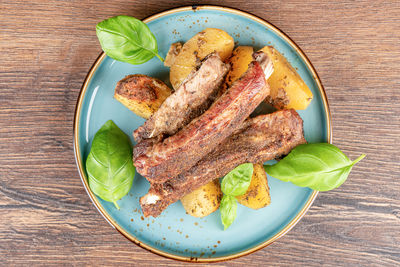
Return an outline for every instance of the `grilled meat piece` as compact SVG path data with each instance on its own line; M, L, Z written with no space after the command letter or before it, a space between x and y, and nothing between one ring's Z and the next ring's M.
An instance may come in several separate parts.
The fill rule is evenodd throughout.
M140 199L140 202L144 216L151 216L156 217L171 204L177 201L185 195L217 178L222 177L237 166L244 163L262 163L269 160L278 158L289 153L292 149L298 145L306 143L303 133L303 121L295 110L283 110L265 115L260 115L254 118L247 119L237 131L202 159L194 166L189 170L166 182L161 184L152 184L148 193Z
M149 138L155 137L162 134L173 135L180 129L209 108L216 96L225 75L229 69L229 65L223 63L217 54L211 54L205 58L198 70L190 74L188 77L176 91L164 101L158 110L140 127L134 131L134 137L136 142Z
M248 69L239 80L234 83L221 97L216 100L208 110L191 122L180 131L174 135L165 139L161 142L155 144L135 158L135 165L137 171L152 183L162 183L189 169L210 152L220 143L234 132L262 101L269 93L269 86L266 80L273 71L272 63L264 53L259 54L255 54L257 60L251 62ZM139 155L135 151L134 155Z

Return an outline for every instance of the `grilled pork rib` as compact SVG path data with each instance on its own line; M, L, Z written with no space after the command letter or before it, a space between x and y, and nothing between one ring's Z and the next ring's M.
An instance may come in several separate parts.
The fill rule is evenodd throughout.
M189 170L168 181L161 184L152 184L148 193L139 200L145 217L151 216L156 217L171 204L177 201L185 195L217 178L222 177L237 166L241 164L249 162L254 163L261 163L287 154L295 147L300 144L306 143L303 134L303 121L295 110L282 110L270 114L257 116L246 120L239 129Z
M149 138L156 137L162 134L173 135L181 128L189 123L193 119L208 109L214 100L225 75L229 69L230 66L222 62L220 58L217 54L211 54L203 60L203 62L197 71L190 74L189 76L175 92L165 100L158 110L140 127L134 131L134 137L136 142Z
M232 134L265 98L269 93L269 86L266 80L271 74L273 70L272 63L265 53L254 54L257 60L251 62L247 71L243 74L241 78L232 85L229 90L216 100L207 111L195 119L173 136L167 138L160 142L156 143L150 148L142 149L139 154L136 148L134 150L136 170L152 183L162 183L189 169L225 139Z

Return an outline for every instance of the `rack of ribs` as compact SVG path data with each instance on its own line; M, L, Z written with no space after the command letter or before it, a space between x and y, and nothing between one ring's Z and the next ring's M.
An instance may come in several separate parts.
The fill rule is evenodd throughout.
M264 99L269 95L269 86L266 80L272 73L273 66L267 55L263 53L254 53L255 60L250 63L248 69L239 80L234 83L227 91L214 102L208 110L193 120L181 130L175 134L162 140L149 141L147 147L140 144L134 147L134 162L137 171L152 183L162 183L188 170L235 131Z
M277 159L287 154L298 145L306 143L303 132L303 122L301 118L295 110L284 110L247 119L234 133L198 162L193 167L174 178L163 183L152 183L148 193L139 200L145 217L151 216L156 217L171 204L177 201L185 195L215 179L222 177L237 166L244 163L261 163L273 159Z

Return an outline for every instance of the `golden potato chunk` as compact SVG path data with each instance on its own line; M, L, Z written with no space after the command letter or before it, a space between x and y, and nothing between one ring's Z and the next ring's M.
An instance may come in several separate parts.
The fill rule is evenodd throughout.
M259 209L265 207L270 204L271 200L269 189L268 185L267 176L264 169L262 164L254 164L253 176L249 187L247 191L244 195L236 197L239 203L247 207L254 209Z
M174 63L177 56L180 52L182 48L182 43L178 42L171 44L171 45L164 61L164 65L168 67L171 67Z
M220 186L219 180L217 179L203 186L188 194L181 199L183 206L188 214L195 217L204 217L216 211L219 207L222 196L222 192Z
M313 94L297 72L290 64L283 55L280 54L276 49L271 46L266 46L260 50L268 54L274 65L274 71L268 80L270 87L270 95L267 99L267 102L271 103L276 109L289 109L291 108L301 110L307 108L313 98Z
M144 75L136 74L134 75L130 75L119 81L115 89L114 99L116 99L136 114L146 119L148 119L161 105L164 101L172 92L172 90L160 80Z
M223 30L212 28L208 28L203 31L198 33L185 43L179 53L176 57L173 64L170 69L170 81L174 89L177 89L182 82L200 63L207 55L213 52L217 52L223 62L225 60L231 55L234 45L234 41L232 37Z
M222 87L221 94L225 91L231 86L233 82L240 78L248 68L248 66L253 59L252 55L253 53L253 47L249 46L239 46L232 51L232 56L228 59L227 63L231 64L231 68L227 75L225 79L225 81Z

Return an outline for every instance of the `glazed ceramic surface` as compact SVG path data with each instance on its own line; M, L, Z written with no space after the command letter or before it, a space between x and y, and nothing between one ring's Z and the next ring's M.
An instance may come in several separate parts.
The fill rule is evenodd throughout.
M317 195L313 190L300 187L268 177L272 202L268 207L255 211L239 204L236 221L224 232L221 222L219 210L204 218L195 218L186 214L182 204L178 202L170 206L157 218L143 218L138 199L148 191L149 183L137 173L130 192L118 202L121 209L117 210L114 205L95 196L88 188L84 164L91 147L91 142L97 130L108 120L113 120L131 139L133 144L132 132L144 123L144 119L137 116L113 98L115 84L127 75L139 73L159 78L169 84L169 68L165 67L156 57L144 64L135 66L117 61L102 55L95 64L87 78L78 101L75 119L75 150L78 167L84 184L93 202L106 219L125 236L141 246L158 254L180 260L205 261L223 260L244 255L267 245L286 233L302 217ZM303 111L298 111L304 121L304 131L307 142L329 142L331 134L329 112L323 89L311 65L299 49L286 37L271 25L249 14L231 9L215 7L202 7L195 10L189 7L172 10L155 15L145 20L157 39L161 56L165 56L171 44L178 41L186 41L198 32L208 27L220 28L230 34L235 40L237 45L250 45L257 49L270 44L281 52L296 69L313 93L314 97L309 107Z

